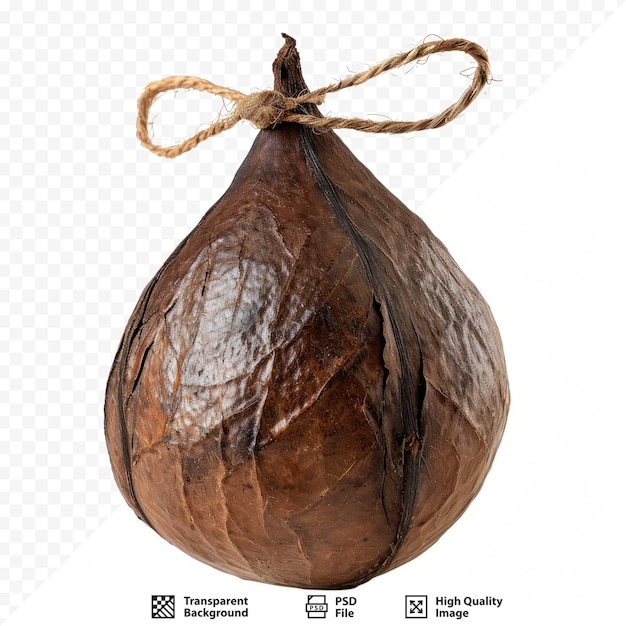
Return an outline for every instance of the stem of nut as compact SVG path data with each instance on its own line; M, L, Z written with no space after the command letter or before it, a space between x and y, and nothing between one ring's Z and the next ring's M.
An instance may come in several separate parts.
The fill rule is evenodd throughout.
M274 89L282 94L286 97L295 98L309 92L310 91L303 77L299 54L296 47L296 40L283 32L282 36L286 41L279 51L273 64L274 84ZM293 112L323 117L318 108L315 104L303 103L298 106Z

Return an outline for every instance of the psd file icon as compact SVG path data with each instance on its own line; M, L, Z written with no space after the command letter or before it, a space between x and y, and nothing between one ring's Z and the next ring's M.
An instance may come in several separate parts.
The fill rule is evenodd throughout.
M328 611L328 606L325 595L309 595L306 606L307 618L325 618Z

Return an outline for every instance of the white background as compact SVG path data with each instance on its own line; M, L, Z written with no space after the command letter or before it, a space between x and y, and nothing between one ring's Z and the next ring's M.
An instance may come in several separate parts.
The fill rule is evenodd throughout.
M489 50L495 80L463 116L444 129L401 137L340 133L358 157L401 199L424 218L489 301L502 332L510 374L512 406L503 444L483 490L462 519L431 549L416 560L353 591L357 624L405 624L404 595L429 595L431 623L436 595L503 598L501 609L474 608L462 623L488 625L618 623L624 582L624 404L620 401L624 375L624 235L626 122L621 111L626 94L622 45L626 24L626 8L617 0L592 11L574 3L516 3L515 11L503 11L495 2L441 3L437 10L416 10L410 2L392 2L390 10L353 2L346 11L329 2L296 9L301 3L212 3L210 8L182 1L153 3L143 11L128 2L99 3L97 10L77 11L68 3L9 2L0 12L0 190L0 376L2 435L0 442L0 616L9 625L150 623L150 595L176 593L179 624L184 596L247 596L250 604L248 623L305 624L307 592L244 582L201 565L170 546L134 517L113 484L102 432L103 387L124 326L144 285L229 183L257 132L245 122L174 161L159 159L142 148L134 138L135 102L145 83L172 74L193 74L245 92L271 87L271 63L286 31L297 39L307 82L312 89L411 47L429 35L470 38ZM328 98L326 114L418 119L449 105L469 83L463 75L472 60L452 54ZM173 144L213 120L223 103L207 94L165 95L154 109L154 137ZM326 593L331 606L338 593Z

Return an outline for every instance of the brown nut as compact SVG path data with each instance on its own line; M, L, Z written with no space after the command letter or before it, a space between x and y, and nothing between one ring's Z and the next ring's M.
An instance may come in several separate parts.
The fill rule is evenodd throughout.
M164 538L199 560L243 578L303 588L349 588L410 560L430 546L460 517L483 483L501 438L510 400L501 340L488 305L426 225L376 180L333 132L320 134L290 122L262 130L228 190L168 259L144 291L128 323L109 378L105 410L106 437L116 481L134 512ZM275 89L292 98L306 90L293 40L288 39L275 64ZM316 105L306 104L299 111L319 115Z

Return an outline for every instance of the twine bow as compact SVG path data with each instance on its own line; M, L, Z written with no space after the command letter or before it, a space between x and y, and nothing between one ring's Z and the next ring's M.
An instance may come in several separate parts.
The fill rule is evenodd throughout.
M321 132L344 128L375 133L404 133L441 127L456 118L473 102L490 78L489 60L484 49L477 44L463 39L450 39L420 44L409 51L392 57L364 71L345 78L334 84L291 98L273 90L260 91L247 95L235 90L217 85L205 79L188 76L173 76L149 83L144 90L138 102L137 136L143 146L159 156L174 158L192 149L201 142L230 128L242 120L247 120L260 129L272 128L283 122L293 122L314 128ZM435 116L412 122L387 120L383 121L356 118L322 117L296 112L297 107L302 104L322 104L327 94L361 84L387 71L434 54L452 51L460 51L470 55L477 63L471 85L462 95L457 102ZM234 102L235 106L232 112L178 145L167 147L155 145L148 135L148 116L155 98L161 93L176 89L191 89L208 92Z

